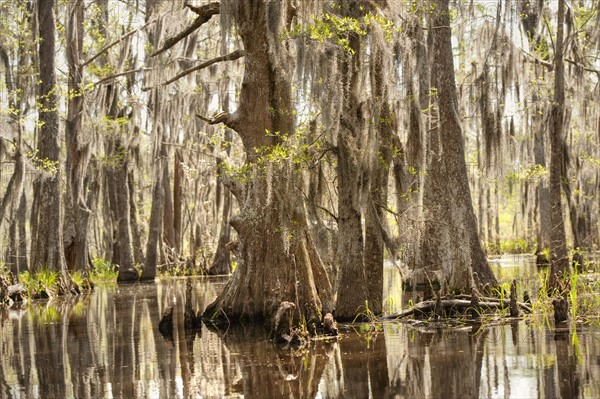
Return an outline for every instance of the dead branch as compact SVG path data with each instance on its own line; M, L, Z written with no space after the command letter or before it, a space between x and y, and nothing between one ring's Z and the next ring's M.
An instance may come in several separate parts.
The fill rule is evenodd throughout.
M149 57L154 57L171 48L176 44L195 31L211 19L213 15L220 13L220 2L211 2L198 7L193 6L186 4L187 7L198 15L198 16L191 25L177 35L166 40L161 48L152 53Z
M111 48L135 33L144 29L151 24L157 21L159 17L156 17L148 22L142 26L131 31L125 34L114 41L104 46L100 51L83 63L83 67L88 65L96 59L105 53Z
M563 60L578 67L579 67L585 71L593 73L596 73L599 77L600 75L600 70L587 67L573 60L564 58L566 59Z
M183 71L174 77L165 82L160 85L165 86L170 84L183 77L193 72L198 70L203 69L218 62L226 61L235 60L245 55L244 50L236 50L228 54L211 59L196 66L187 69ZM155 87L154 85L150 87L145 87L141 90L147 91Z
M437 311L436 302L440 302L437 305L444 309L453 309L462 311L466 311L473 308L473 304L470 300L460 299L445 299L437 301L433 299L420 302L408 309L395 314L385 316L384 319L395 319L404 318L418 313L425 314ZM497 300L492 299L487 301L479 301L477 305L478 309L493 310L507 309L509 306L508 300ZM518 302L517 305L523 310L530 313L531 309L527 304Z

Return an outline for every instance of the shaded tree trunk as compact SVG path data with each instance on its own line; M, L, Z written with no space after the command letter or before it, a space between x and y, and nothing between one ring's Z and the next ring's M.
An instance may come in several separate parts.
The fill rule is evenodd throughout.
M84 95L82 91L83 66L82 60L84 5L82 0L78 0L69 6L69 16L67 30L67 58L69 70L68 79L68 86L69 94L67 106L67 119L65 125L65 132L67 148L67 158L66 162L67 176L67 188L65 202L64 238L65 254L67 265L70 270L84 270L89 267L88 240L88 223L91 210L87 207L84 182L89 158L89 142L84 142L82 123Z
M110 205L113 227L113 249L112 264L119 265L118 278L118 282L132 281L136 281L138 277L137 273L134 268L135 263L133 253L132 238L130 229L129 194L127 179L129 168L129 163L127 154L127 150L122 143L121 138L118 137L109 144L109 154L117 158L115 165L109 166L106 170L106 178L108 186Z
M561 194L562 169L564 161L563 144L564 111L565 101L563 47L564 47L564 21L565 7L564 0L558 0L558 12L557 35L555 47L555 61L554 102L552 108L550 131L551 157L550 162L550 184L549 188L550 200L550 262L551 266L550 275L550 287L557 288L559 279L569 270L569 265L564 224Z
M163 175L161 171L161 165L166 161L160 158L155 161L155 177L149 223L149 231L148 240L146 246L146 256L141 278L143 280L150 280L155 278L157 273L158 255L158 244L161 233L161 218L164 199L164 190L162 184Z
M363 154L359 149L363 144L363 132L365 128L364 110L359 98L361 60L361 48L360 37L355 33L349 33L348 42L352 53L342 48L339 49L340 69L343 98L337 142L338 210L337 262L339 269L339 281L335 317L341 320L352 320L369 306L369 290L365 268L365 239L363 235L362 206L361 193L367 188L368 182L363 179L362 158ZM342 16L356 17L359 11L359 2L352 1L340 3Z
M40 125L38 139L36 160L41 171L34 185L34 206L32 212L32 269L35 271L44 268L65 273L66 269L66 263L64 255L63 236L60 177L60 156L58 106L56 87L55 58L55 38L56 32L54 10L54 0L39 1L37 6L39 26L39 71L40 75L39 92L40 99L39 120Z

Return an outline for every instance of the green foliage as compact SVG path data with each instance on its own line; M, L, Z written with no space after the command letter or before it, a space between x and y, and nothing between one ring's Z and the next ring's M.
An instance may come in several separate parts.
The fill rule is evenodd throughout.
M357 321L358 320L373 322L377 321L377 317L370 309L368 303L369 302L365 300L364 308L363 306L362 306L357 309L357 313L354 319L353 318L353 323Z
M49 270L45 268L32 275L29 271L24 271L19 274L19 280L26 290L29 296L32 297L42 296L53 297L58 295L60 291L60 280L58 272Z
M340 47L345 51L354 56L355 50L351 48L349 38L353 35L363 36L367 34L370 27L377 26L383 30L386 40L391 43L393 40L393 33L399 30L391 20L379 14L368 12L361 17L357 18L342 16L325 12L321 18L313 17L313 22L304 26L300 24L296 24L283 38L305 36L321 43L328 42Z
M93 282L97 282L116 281L118 274L118 267L107 260L101 258L95 257L92 262L92 268L90 272L90 278Z
M79 271L75 271L71 273L70 274L71 279L76 286L84 290L88 290L92 288L92 284L90 280L83 272Z
M547 169L543 166L539 164L528 164L527 166L516 171L507 174L507 181L510 183L515 183L523 181L537 181L541 178L548 175Z
M26 154L28 158L30 158L31 162L38 171L47 173L53 175L59 171L60 161L54 161L47 158L41 158L37 156L38 150L32 150Z
M534 241L530 241L523 239L519 239L509 240L511 239L500 242L499 244L493 243L486 243L486 247L488 254L522 254L533 253L537 247L537 243Z

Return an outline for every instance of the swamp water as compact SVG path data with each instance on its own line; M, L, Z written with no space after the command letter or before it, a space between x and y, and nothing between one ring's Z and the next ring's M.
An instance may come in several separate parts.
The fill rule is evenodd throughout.
M86 296L25 305L22 309L0 310L0 398L196 398L474 398L557 398L600 397L600 327L590 327L555 329L553 324L534 326L524 321L478 327L466 326L441 330L425 323L385 322L381 331L371 329L369 325L342 326L339 340L319 340L300 350L284 350L270 342L259 327L241 326L217 333L204 326L198 334L185 334L182 327L186 279L163 279L151 284L98 287ZM539 282L535 265L510 256L491 263L495 273L504 282L518 277L522 288L534 293ZM225 283L223 278L193 278L192 283L196 310L205 307ZM401 306L400 283L397 270L388 267L385 286L388 311L395 311ZM156 327L162 313L169 304L175 304L173 340L164 339Z

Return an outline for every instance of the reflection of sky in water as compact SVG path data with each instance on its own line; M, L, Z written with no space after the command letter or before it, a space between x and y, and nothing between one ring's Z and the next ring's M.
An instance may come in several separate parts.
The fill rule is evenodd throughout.
M250 326L231 328L225 333L213 332L204 327L200 335L183 334L182 317L185 300L185 280L177 279L168 282L97 289L89 296L34 305L27 308L0 312L0 398L102 397L231 398L309 397L440 398L496 397L500 398L559 397L600 397L600 374L598 356L600 352L600 329L589 327L578 330L580 362L568 331L558 335L546 326L532 326L523 321L480 329L464 326L450 330L434 329L428 323L404 324L386 322L382 333L359 333L347 328L338 342L315 341L309 350L294 352L279 349L258 330ZM515 263L503 258L492 265L503 282L521 276L531 277L537 270L528 263ZM215 296L223 281L213 285L214 279L194 279L193 307L200 310ZM167 341L158 332L156 326L160 315L169 304L175 304L175 331L173 341ZM397 269L387 268L386 273L386 296L401 295Z

